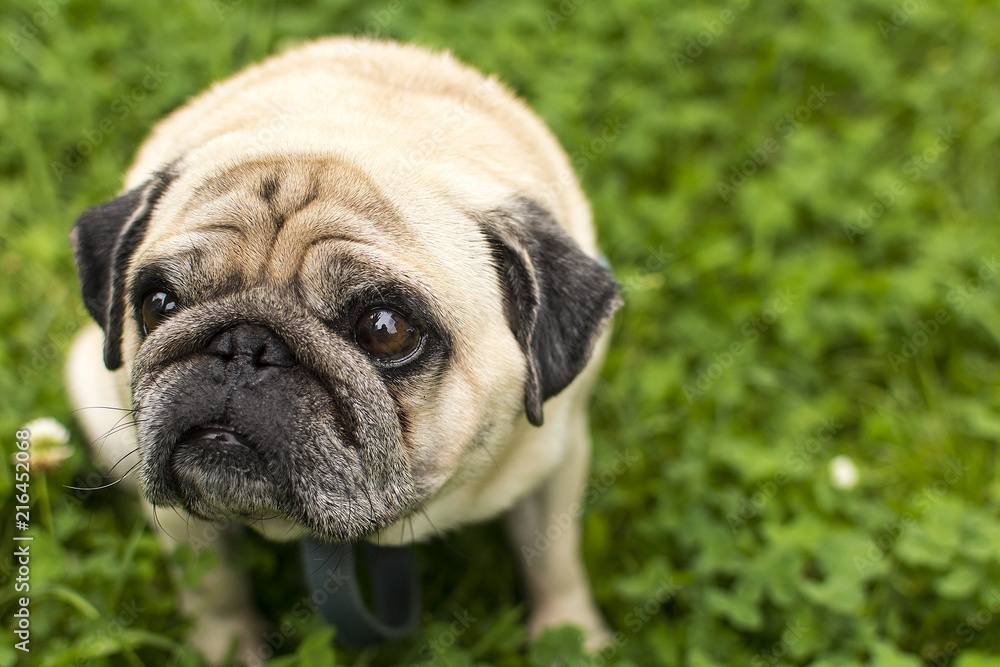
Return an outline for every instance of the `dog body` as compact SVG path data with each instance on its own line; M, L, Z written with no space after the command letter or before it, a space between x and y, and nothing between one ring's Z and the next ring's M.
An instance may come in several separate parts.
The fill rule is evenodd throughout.
M615 283L597 261L588 208L563 152L539 120L501 86L445 56L390 43L331 38L299 47L216 85L157 125L125 179L126 193L83 214L71 234L86 305L100 326L80 335L69 360L69 389L76 407L113 406L133 410L136 429L120 429L121 413L97 408L79 412L98 459L117 475L134 467L149 507L170 506L178 511L157 513L168 548L178 539L225 552L225 541L190 539L202 527L247 524L276 540L310 535L329 541L375 540L400 545L503 513L532 598L531 631L567 622L580 624L594 643L606 636L580 561L577 523L562 529L544 554L523 551L558 515L576 515L589 457L586 403L603 348L605 325L618 302ZM183 601L188 613L201 615L194 639L212 659L221 656L231 632L243 637L242 657L253 663L260 627L239 572L223 567Z

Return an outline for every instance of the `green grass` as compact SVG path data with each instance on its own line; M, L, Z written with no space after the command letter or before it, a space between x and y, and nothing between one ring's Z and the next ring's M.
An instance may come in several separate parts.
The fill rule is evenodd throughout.
M902 0L732 2L459 1L362 3L195 0L167 3L6 0L0 10L0 442L2 664L13 662L13 470L9 457L18 427L41 415L72 425L60 371L72 333L85 323L66 233L80 211L113 195L140 141L156 120L210 83L288 44L325 34L366 32L446 49L511 84L550 125L570 154L593 204L600 237L627 296L593 408L594 454L584 549L599 603L619 638L595 665L987 666L1000 663L1000 486L996 472L1000 430L1000 181L1000 62L995 49L1000 22L991 3ZM153 534L122 494L66 490L96 483L79 431L74 429L75 454L46 480L33 478L34 557L31 564L32 665L199 665L201 659L183 646L185 626ZM420 550L426 617L412 641L374 651L335 650L337 664L545 665L585 663L573 632L555 632L524 649L522 597L498 527L485 525ZM249 536L242 563L259 583L258 602L283 634L272 665L328 665L334 661L327 631L314 616L304 621L292 612L303 594L292 548L268 549ZM830 460L848 455L860 472L856 488L839 489L830 482ZM42 521L41 484L47 485L52 524ZM463 612L475 619L468 627L451 625Z

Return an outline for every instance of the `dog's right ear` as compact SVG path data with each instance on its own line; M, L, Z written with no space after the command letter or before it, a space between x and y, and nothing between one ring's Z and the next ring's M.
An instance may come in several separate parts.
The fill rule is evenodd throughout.
M121 350L125 313L126 272L132 255L144 238L152 212L159 200L177 175L173 169L168 168L155 174L145 183L106 203L87 209L76 222L69 235L80 280L82 297L87 310L105 332L104 360L107 368L114 370L121 366L122 360Z

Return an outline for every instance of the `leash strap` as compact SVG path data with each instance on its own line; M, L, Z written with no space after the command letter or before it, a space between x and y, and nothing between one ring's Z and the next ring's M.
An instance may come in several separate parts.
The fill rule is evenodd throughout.
M365 560L371 580L370 588L374 614L366 605L359 586L356 563L357 549L353 544L325 544L306 537L301 540L302 561L309 585L311 597L327 622L337 627L337 641L356 647L364 647L402 638L414 629L419 619L421 604L420 589L412 547L382 547L365 542L360 545L360 551Z

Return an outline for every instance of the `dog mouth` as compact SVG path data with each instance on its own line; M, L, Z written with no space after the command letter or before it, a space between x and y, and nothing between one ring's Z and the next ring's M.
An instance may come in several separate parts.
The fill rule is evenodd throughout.
M267 463L252 441L227 424L211 423L187 431L181 435L170 455L170 470L187 506L196 513L208 518L218 518L220 513L258 517L275 512L275 497L276 485Z
M246 438L238 433L234 427L223 424L209 424L188 431L181 435L171 455L173 472L183 471L190 464L201 464L207 466L238 470L253 464L261 458Z
M198 441L210 441L204 444L236 452L252 451L251 447L243 436L239 435L234 427L224 424L209 424L204 426L192 429L183 434L179 440L178 447L182 447L186 445L197 446Z

